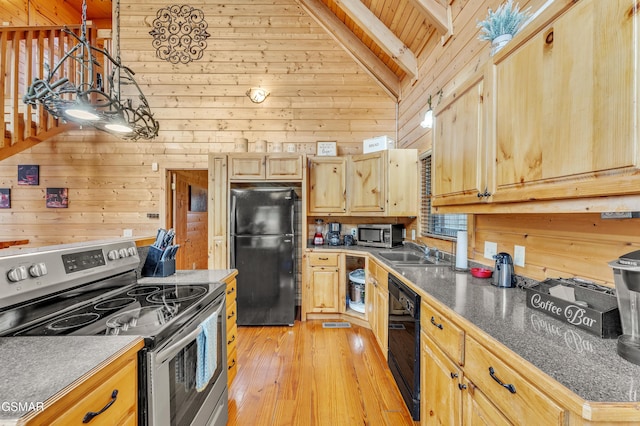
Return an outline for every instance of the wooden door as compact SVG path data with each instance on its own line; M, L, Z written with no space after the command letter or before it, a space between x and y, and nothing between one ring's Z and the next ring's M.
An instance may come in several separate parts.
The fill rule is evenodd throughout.
M313 267L311 271L311 295L310 312L329 312L336 313L340 311L339 300L339 270L336 268Z
M486 127L484 123L486 112L484 104L485 93L484 74L478 73L460 88L457 94L449 98L437 112L435 123L432 172L432 184L433 206L477 203L487 201L488 197L478 195L488 192L487 172L488 158Z
M496 110L496 175L497 191L493 201L522 201L532 199L560 199L635 193L639 185L640 163L636 130L638 89L637 64L634 54L638 44L638 13L630 13L634 3L628 0L585 0L578 2L565 13L497 63Z
M348 203L350 213L380 213L385 211L386 181L385 153L381 151L370 154L353 155L349 164L350 169L348 174L350 179Z
M422 332L421 337L422 344L421 355L421 425L462 425L462 399L461 390L459 386L462 382L462 370L439 349L435 342Z
M207 211L208 199L208 172L204 170L178 170L170 172L174 175L175 192L175 218L173 226L176 232L175 243L180 245L176 258L176 269L182 270L201 269L208 269L208 215Z
M308 210L309 214L320 214L331 213L342 214L346 213L346 157L310 157L308 161Z

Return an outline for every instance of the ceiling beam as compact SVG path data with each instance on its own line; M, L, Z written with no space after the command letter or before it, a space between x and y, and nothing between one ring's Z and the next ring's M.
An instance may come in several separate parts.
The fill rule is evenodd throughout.
M335 3L371 38L403 69L412 80L417 78L418 72L417 60L415 54L387 27L359 0L335 0Z
M390 96L396 100L400 99L400 82L396 74L389 69L360 39L347 28L345 24L336 17L321 0L297 0L298 4L357 62L367 73L373 77Z
M438 30L441 34L453 34L453 28L451 16L451 6L444 6L437 0L411 0L417 10L427 17Z

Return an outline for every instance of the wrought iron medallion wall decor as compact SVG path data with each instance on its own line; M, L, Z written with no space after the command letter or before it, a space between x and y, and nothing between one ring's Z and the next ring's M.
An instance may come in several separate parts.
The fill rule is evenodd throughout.
M208 25L204 18L203 12L188 5L173 5L166 8L159 9L153 22L153 30L148 33L154 37L152 45L156 50L157 57L173 64L181 63L186 64L194 60L201 59L207 46L206 39L211 36L206 30Z

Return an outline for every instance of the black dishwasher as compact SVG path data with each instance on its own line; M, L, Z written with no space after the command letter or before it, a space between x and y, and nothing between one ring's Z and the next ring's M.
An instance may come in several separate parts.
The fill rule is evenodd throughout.
M409 288L397 278L389 273L388 283L389 297L388 364L400 391L414 420L420 420L420 358L419 354L420 348L420 296Z

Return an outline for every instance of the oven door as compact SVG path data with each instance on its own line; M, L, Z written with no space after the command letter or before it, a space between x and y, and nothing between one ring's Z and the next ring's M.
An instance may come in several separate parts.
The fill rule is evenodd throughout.
M163 345L148 354L149 359L147 375L148 393L148 423L153 426L178 425L225 425L228 417L227 409L226 328L225 303L224 293L200 312L193 321ZM200 330L200 324L217 311L216 367L212 377L203 391L196 391L197 345L196 340Z

